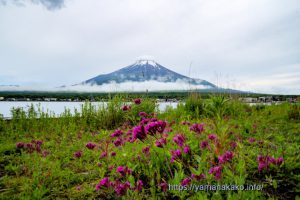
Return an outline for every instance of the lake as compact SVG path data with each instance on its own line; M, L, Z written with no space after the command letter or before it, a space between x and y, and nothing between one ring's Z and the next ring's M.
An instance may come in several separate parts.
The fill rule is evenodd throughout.
M11 114L10 110L14 107L15 108L20 107L26 110L33 104L37 109L39 105L43 112L51 112L58 116L59 115L64 112L65 108L70 109L71 113L75 113L74 112L75 109L80 110L82 104L83 106L84 102L49 102L41 101L43 102L31 101L0 101L0 114L2 114L4 118L10 118ZM159 110L163 111L168 107L166 106L170 106L174 108L177 106L178 102L159 102L158 105ZM92 105L97 105L95 106L106 104L106 102L92 102Z

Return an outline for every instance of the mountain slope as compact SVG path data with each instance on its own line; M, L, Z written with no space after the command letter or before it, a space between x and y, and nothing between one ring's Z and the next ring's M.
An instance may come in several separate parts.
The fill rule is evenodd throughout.
M200 85L206 88L218 88L210 82L203 80L190 78L186 76L177 73L166 68L152 60L139 60L133 64L121 69L108 74L100 75L85 81L78 85L100 85L114 83L136 82L140 82L155 81L165 83L172 83L179 82L188 84L193 85Z

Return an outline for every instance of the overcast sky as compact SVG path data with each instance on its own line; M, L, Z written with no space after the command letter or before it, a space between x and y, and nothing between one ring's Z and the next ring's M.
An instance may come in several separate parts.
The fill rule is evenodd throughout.
M0 85L16 84L29 87L53 87L78 83L103 73L108 73L131 64L139 57L143 55L152 55L158 63L176 72L195 78L201 78L223 87L260 92L291 94L300 94L300 0L294 0L177 0L0 0Z

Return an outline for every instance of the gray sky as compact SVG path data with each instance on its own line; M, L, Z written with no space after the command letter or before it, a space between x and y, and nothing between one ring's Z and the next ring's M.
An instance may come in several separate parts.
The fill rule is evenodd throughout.
M0 85L17 84L28 87L51 87L74 84L104 73L108 73L134 63L137 57L144 55L152 55L157 62L174 71L195 78L201 78L223 87L260 92L291 94L300 94L300 0L294 0L178 0L25 0L0 0Z

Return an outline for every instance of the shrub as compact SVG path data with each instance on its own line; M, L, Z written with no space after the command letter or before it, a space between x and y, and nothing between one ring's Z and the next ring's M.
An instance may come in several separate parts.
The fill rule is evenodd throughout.
M197 93L191 93L188 97L185 103L185 109L193 118L197 118L198 117L204 113L204 102L201 98L201 96Z
M291 120L300 120L300 106L298 105L294 105L290 108L292 109L289 109L288 114L288 119Z

